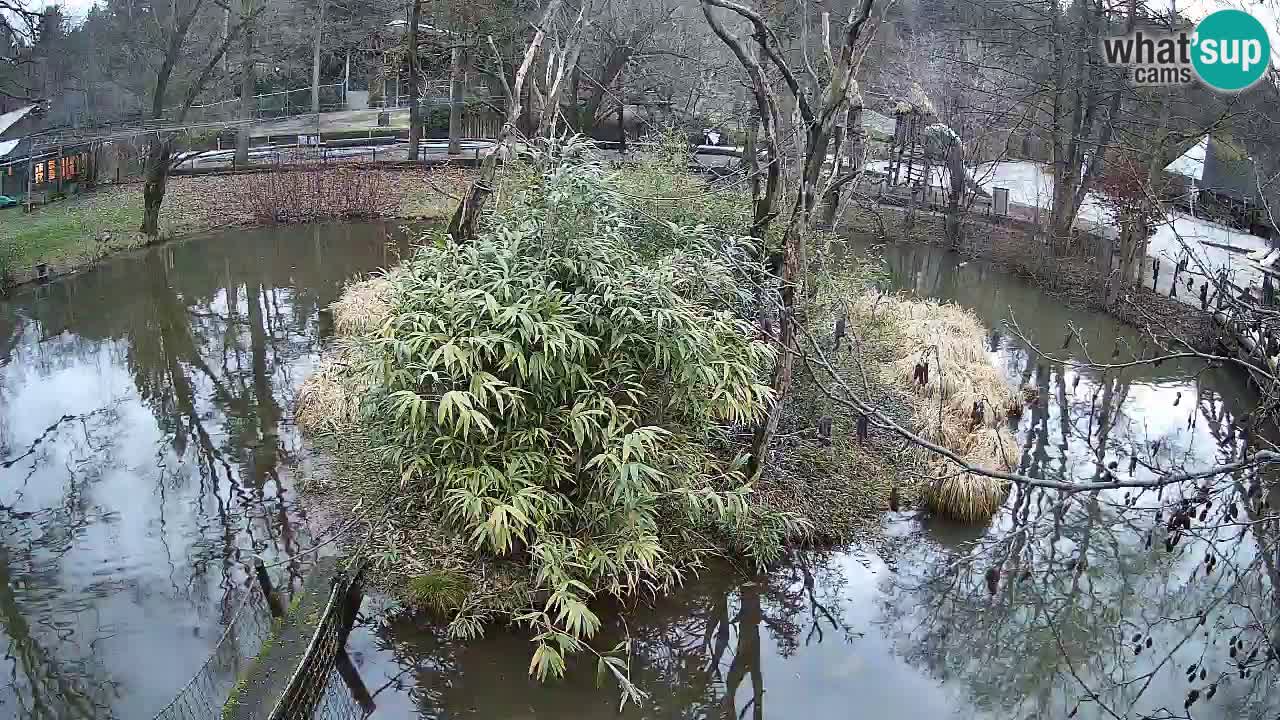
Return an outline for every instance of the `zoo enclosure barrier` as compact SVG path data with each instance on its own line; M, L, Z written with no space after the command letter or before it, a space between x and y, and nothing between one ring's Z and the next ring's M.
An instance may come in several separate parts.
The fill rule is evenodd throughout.
M339 572L333 580L331 593L305 652L270 715L271 720L363 720L374 708L373 701L345 651L345 643L363 598L363 566L352 572ZM284 616L284 607L274 592L262 561L256 560L256 580L250 582L246 593L236 606L223 633L209 658L172 700L152 720L213 720L226 717L223 709L238 683L244 680L273 630L273 619Z
M363 598L363 564L353 571L340 571L334 578L329 598L309 644L270 715L268 720L357 720L365 717L373 710L373 703L346 655L345 643Z
M255 95L254 119L276 119L312 113L312 86L303 87ZM241 99L237 97L209 103L192 105L186 114L185 122L212 122L236 120L240 118ZM345 109L347 105L347 89L343 83L333 83L319 86L320 110L326 112ZM165 117L172 118L179 108L166 108Z
M272 628L272 618L265 593L259 582L251 581L246 594L234 610L224 632L209 658L167 706L154 716L154 720L203 720L220 716L221 709L241 676L261 649Z

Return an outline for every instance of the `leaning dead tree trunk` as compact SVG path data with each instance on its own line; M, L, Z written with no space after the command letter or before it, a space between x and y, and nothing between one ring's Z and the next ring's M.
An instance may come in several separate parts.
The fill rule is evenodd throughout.
M796 336L796 312L802 301L808 264L807 245L809 230L813 226L816 206L831 183L824 182L823 169L838 119L847 111L851 98L859 96L856 74L866 49L864 30L868 30L874 0L863 0L848 16L838 60L831 49L828 13L823 13L823 55L829 79L824 84L810 66L809 72L814 97L804 90L784 56L783 45L760 13L730 0L701 0L703 11L714 33L729 47L749 75L762 117L769 116L775 134L781 118L780 106L753 54L718 22L710 6L730 11L751 24L752 38L760 52L779 73L799 115L804 147L798 186L789 211L788 222L783 236L778 325L779 354L771 382L775 401L766 418L754 431L748 474L757 478L766 464L768 450L779 423L782 406L790 390L797 347ZM777 143L773 144L769 163L777 164ZM765 218L775 213L768 207Z
M558 37L554 38L556 47L548 59L544 83L545 90L541 98L542 103L537 134L551 137L555 135L555 122L560 106L560 96L564 86L564 80L570 69L576 67L582 43L583 18L586 7L584 3L568 31L566 41L562 44Z
M464 242L474 238L478 229L480 216L487 200L493 192L497 174L497 166L502 156L509 154L517 136L516 126L521 114L521 99L527 74L539 52L546 35L546 30L561 5L562 0L550 0L527 47L521 64L517 70L513 83L508 83L505 74L499 73L507 105L505 120L495 139L495 146L482 162L479 177L471 186L453 213L447 232L455 241ZM489 36L488 41L495 54L501 59L493 40Z

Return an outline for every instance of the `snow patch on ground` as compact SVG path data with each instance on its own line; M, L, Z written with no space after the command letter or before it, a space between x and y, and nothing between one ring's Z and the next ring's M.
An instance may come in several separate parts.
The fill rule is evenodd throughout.
M1198 302L1198 287L1206 275L1212 277L1225 268L1232 283L1244 288L1260 285L1263 273L1257 263L1246 257L1247 253L1270 247L1268 241L1243 231L1175 211L1171 213L1168 221L1158 226L1148 245L1148 257L1161 259L1161 271L1154 289L1167 296L1172 284L1174 267L1184 256L1189 258L1189 272L1195 275L1194 289L1180 288L1178 298L1193 304ZM1052 203L1053 178L1045 165L1031 161L1008 161L982 164L970 169L976 182L989 192L997 188L1009 189L1009 203L1042 210L1046 218ZM1114 239L1118 236L1118 227L1097 193L1087 193L1077 218L1077 227ZM930 184L947 187L948 177L944 168L933 168L930 178ZM887 173L889 164L886 160L867 164L867 170ZM1152 263L1148 259L1143 274L1149 280L1152 275ZM1187 154L1195 156L1195 147ZM1184 284L1189 274L1181 277Z
M1189 272L1195 274L1194 283L1196 287L1204 280L1202 274L1213 276L1220 270L1226 269L1230 281L1243 288L1261 284L1262 271L1257 264L1246 257L1248 253L1269 248L1268 242L1264 239L1239 230L1174 211L1167 222L1158 227L1148 243L1148 257L1161 259L1162 268L1155 287L1158 293L1169 295L1174 265L1185 256L1190 259ZM1184 285L1179 291L1179 299L1196 299ZM1152 270L1150 266L1144 270L1149 278ZM1217 246L1226 246L1239 249L1234 251Z

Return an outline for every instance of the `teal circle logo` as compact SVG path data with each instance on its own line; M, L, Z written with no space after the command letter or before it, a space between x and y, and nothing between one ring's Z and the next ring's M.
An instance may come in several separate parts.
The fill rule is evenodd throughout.
M1271 50L1269 37L1262 23L1247 12L1233 9L1215 11L1203 19L1196 27L1192 63L1201 80L1214 89L1231 92L1243 90L1251 86L1263 76L1271 62Z

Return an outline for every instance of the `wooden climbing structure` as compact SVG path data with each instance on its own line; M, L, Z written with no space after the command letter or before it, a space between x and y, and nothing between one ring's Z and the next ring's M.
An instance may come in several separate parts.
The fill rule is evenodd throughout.
M895 133L890 145L887 173L890 186L906 185L913 188L926 186L932 165L926 155L924 129L936 121L936 114L931 103L918 85L914 85L907 99L898 101L894 109L895 121Z

